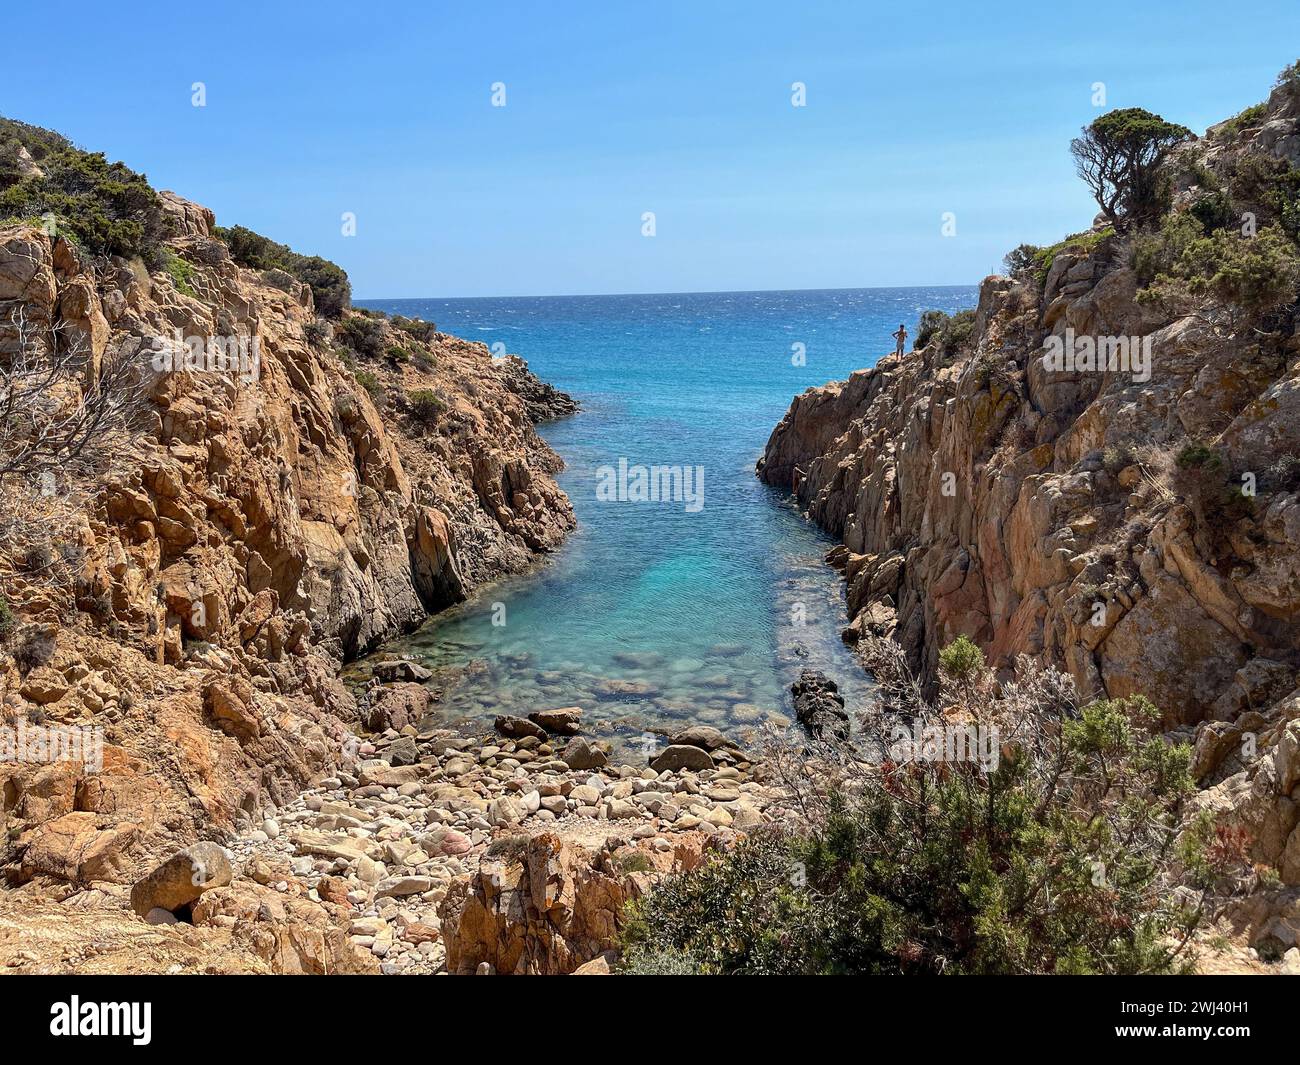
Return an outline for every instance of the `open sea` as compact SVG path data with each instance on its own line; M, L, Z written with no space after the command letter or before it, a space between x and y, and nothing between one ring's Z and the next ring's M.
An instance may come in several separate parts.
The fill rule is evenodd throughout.
M964 287L556 297L367 300L365 306L435 321L442 330L524 357L537 375L579 399L582 413L541 427L542 434L568 464L558 481L573 501L580 527L563 549L525 576L496 583L386 649L415 655L440 673L447 692L434 711L440 722L456 724L562 706L582 706L588 729L618 737L702 722L733 732L790 715L788 689L803 667L821 668L837 679L852 711L871 684L838 636L846 621L841 580L822 560L833 542L803 518L782 494L759 483L753 467L795 394L871 365L894 347L890 335L902 321L913 335L920 312L933 308L951 312L975 305L977 289ZM678 466L691 473L666 500L635 501L637 467Z

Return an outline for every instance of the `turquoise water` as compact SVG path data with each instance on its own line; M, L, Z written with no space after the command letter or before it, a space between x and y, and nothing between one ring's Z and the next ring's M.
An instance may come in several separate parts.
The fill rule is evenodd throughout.
M542 433L568 464L559 481L573 501L580 527L564 548L533 573L493 585L389 649L414 653L439 673L445 694L435 716L448 723L568 705L580 705L599 732L628 733L697 721L736 731L788 715L788 687L806 665L824 669L839 680L852 708L869 684L838 637L846 619L839 577L821 561L832 542L754 476L754 464L794 394L872 364L893 346L889 335L904 321L911 332L923 309L957 310L975 304L974 287L578 297L367 301L366 306L436 321L440 329L524 356L535 373L581 400L582 413L542 427ZM620 459L630 467L680 466L703 474L660 502L620 498L616 481ZM614 498L599 490L614 482Z

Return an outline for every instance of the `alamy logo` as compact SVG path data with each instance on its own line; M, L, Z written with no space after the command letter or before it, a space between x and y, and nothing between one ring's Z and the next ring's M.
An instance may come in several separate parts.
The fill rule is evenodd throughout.
M596 499L602 502L668 502L684 504L684 511L697 514L704 506L704 470L703 466L629 465L627 458L619 458L617 467L606 464L597 468Z
M141 1046L148 1045L151 1040L151 1003L117 1003L83 1002L74 994L68 1002L56 1002L51 1005L50 1033L54 1036L130 1036L134 1045Z
M20 720L15 727L0 726L0 763L15 762L34 764L51 764L57 762L81 762L87 772L100 772L103 762L104 730L97 726L38 726Z
M245 385L258 381L261 364L259 338L246 336L184 336L178 327L172 337L155 336L151 342L153 368L158 372L210 372L237 375Z
M896 763L927 762L957 763L962 762L978 762L986 772L994 772L999 765L1001 744L999 730L981 725L922 725L918 719L910 730L902 725L893 726L889 758Z
M1073 328L1067 328L1063 337L1059 335L1049 336L1044 343L1043 364L1048 371L1073 373L1092 372L1110 372L1131 373L1134 383L1145 383L1151 379L1153 338L1149 335L1144 337L1075 335Z

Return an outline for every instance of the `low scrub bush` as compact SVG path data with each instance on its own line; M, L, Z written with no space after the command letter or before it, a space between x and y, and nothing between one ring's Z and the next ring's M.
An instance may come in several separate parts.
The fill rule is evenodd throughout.
M179 292L192 298L197 296L192 284L193 278L193 266L185 259L171 252L164 252L164 258L163 269L168 275Z
M57 232L94 256L118 255L143 260L149 269L163 266L162 242L170 232L170 223L146 177L118 162L110 163L103 154L83 151L55 132L0 117L0 218L39 219L52 215ZM22 157L23 151L40 172L33 171Z
M1260 124L1267 112L1267 104L1260 102L1244 109L1236 115L1221 124L1218 131L1220 139L1228 139L1236 136L1246 129L1256 125Z
M305 324L303 328L304 337L312 347L320 347L329 342L334 332L328 322L323 319L317 318Z
M1077 255L1088 255L1097 249L1102 243L1116 235L1113 226L1106 226L1098 230L1090 230L1072 235L1053 245L1037 249L1033 256L1036 269L1036 277L1040 284L1044 283L1057 256L1067 251Z
M1037 255L1042 251L1041 247L1026 243L1022 243L1005 256L1003 262L1004 268L1009 276L1018 277L1034 269Z
M972 338L974 331L975 311L967 309L951 315L939 310L931 310L924 312L919 320L914 348L919 349L926 347L931 341L937 341L945 361L950 361Z
M1197 524L1195 535L1203 549L1212 557L1229 557L1233 554L1231 536L1238 523L1254 515L1254 500L1243 493L1241 483L1235 480L1223 456L1217 449L1200 442L1190 442L1176 453L1172 485L1175 495L1191 509Z
M435 323L413 318L398 315L391 318L391 324L396 328L406 333L422 343L430 343L436 335L437 329Z
M422 389L411 392L408 397L408 403L411 420L417 425L427 430L436 425L447 406L446 401L434 391L426 389Z
M382 356L385 350L385 331L381 322L363 315L353 315L344 319L336 328L336 339L359 356L366 359L377 359Z
M345 271L335 263L317 256L306 256L240 225L228 228L216 227L213 234L227 245L235 262L248 268L267 271L281 270L305 283L311 288L317 313L327 318L338 318L351 307L350 282Z
M360 370L353 375L355 379L377 403L382 401L385 395L384 387L376 375L370 371Z
M622 936L628 972L836 974L1165 973L1187 970L1187 946L1201 921L1203 892L1229 868L1243 876L1241 854L1218 854L1214 823L1203 817L1184 822L1185 803L1194 791L1187 745L1171 745L1159 735L1159 712L1142 697L1082 704L1068 678L1021 658L1014 680L998 684L971 641L956 642L941 653L940 699L928 702L897 645L869 636L862 646L880 687L863 720L876 753L852 741L813 744L811 752L774 740L768 762L803 816L788 829L758 833L692 871L666 878L631 909ZM879 741L955 721L993 730L992 761L905 755Z
M1277 227L1261 228L1254 237L1244 236L1235 228L1210 231L1189 211L1166 216L1158 230L1136 236L1131 247L1132 265L1143 288L1138 295L1139 302L1156 303L1171 313L1189 313L1212 304L1228 310L1230 316L1250 320L1294 302L1300 289L1300 254L1292 241Z

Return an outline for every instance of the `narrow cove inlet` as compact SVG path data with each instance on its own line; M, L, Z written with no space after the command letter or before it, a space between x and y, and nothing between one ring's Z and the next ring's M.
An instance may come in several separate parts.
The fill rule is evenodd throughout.
M11 47L0 124L0 974L65 977L3 983L14 1034L186 1051L194 1037L193 985L161 975L1202 975L1201 981L1071 983L1070 1045L1292 1035L1283 985L1228 975L1300 975L1300 66L1300 4L1234 3L1231 37L1213 4L1078 11L933 5L613 4L313 5L311 19L270 5L107 20L75 0L59 8L57 76L44 49ZM896 1026L971 1049L972 986L873 980L871 1001ZM1061 985L1036 982L988 1013L1032 1047L1059 1042ZM291 1053L375 1051L368 1017L339 1026L279 1025ZM391 982L382 991L384 1034L438 1002L488 984ZM49 13L20 4L6 22L14 42L48 40ZM118 54L181 56L119 74Z
M525 357L534 373L580 401L581 413L541 426L542 435L567 463L557 480L573 501L579 527L557 553L524 575L496 582L380 652L410 656L434 672L442 697L432 707L434 723L481 726L491 716L578 705L590 729L617 739L695 723L735 732L789 718L789 688L804 667L820 669L837 679L851 711L871 683L840 638L846 618L841 581L822 559L834 542L804 518L785 497L754 478L754 462L795 394L874 363L899 321L914 321L924 309L954 310L974 302L974 289L930 288L374 302L373 309L436 321L441 329Z

